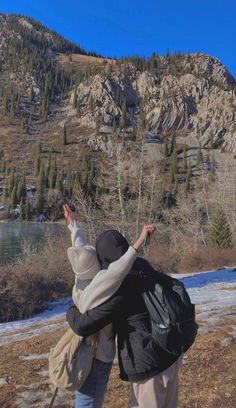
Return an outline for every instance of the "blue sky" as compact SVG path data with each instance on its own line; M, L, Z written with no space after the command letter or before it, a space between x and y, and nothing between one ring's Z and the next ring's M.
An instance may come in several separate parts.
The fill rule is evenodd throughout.
M40 21L52 29L58 32L68 39L73 41L90 51L95 51L105 56L117 57L136 54L148 56L154 51L161 55L165 54L166 50L188 52L203 52L219 58L227 67L232 74L236 77L236 0L115 0L0 0L0 12L7 13L18 13L30 16Z

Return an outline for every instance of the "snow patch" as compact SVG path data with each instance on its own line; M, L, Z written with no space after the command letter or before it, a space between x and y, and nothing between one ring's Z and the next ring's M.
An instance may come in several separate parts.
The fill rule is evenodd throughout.
M2 386L8 384L7 378L0 378L0 386Z
M236 338L236 325L234 326L232 326L232 331L230 332L229 333L228 337L227 337L220 342L222 343L220 343L222 347L228 347Z
M18 358L21 360L27 361L43 359L48 359L49 355L49 353L44 353L46 354L34 354L19 356Z

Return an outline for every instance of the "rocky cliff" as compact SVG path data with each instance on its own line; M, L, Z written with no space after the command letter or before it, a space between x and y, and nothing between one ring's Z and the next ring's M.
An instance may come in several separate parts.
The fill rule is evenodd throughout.
M79 124L91 128L95 128L102 123L109 126L116 125L122 127L136 127L140 125L141 115L147 129L160 137L168 132L181 131L191 131L204 146L213 143L215 147L222 147L229 151L236 152L236 105L235 80L218 59L202 54L179 55L173 62L169 57L157 57L157 67L151 70L141 70L131 62L127 61L116 65L110 73L102 72L91 77L86 82L82 81L72 93L71 98L71 104L76 94L80 110ZM126 124L121 120L124 115Z

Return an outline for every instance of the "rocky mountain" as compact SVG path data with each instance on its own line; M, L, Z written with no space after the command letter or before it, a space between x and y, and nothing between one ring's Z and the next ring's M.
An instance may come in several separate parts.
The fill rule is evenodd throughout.
M69 168L78 172L85 167L91 174L95 171L88 163L96 160L99 167L101 156L106 161L107 157L112 158L117 140L125 162L131 159L124 154L134 152L130 169L134 166L136 153L140 147L140 134L144 135L145 148L158 163L167 155L165 167L168 171L170 164L168 158L173 150L173 140L187 146L187 158L191 158L191 149L201 145L207 157L213 148L215 151L236 153L236 102L235 79L218 59L204 54L186 54L176 53L159 56L153 52L151 58L133 57L116 60L102 58L93 53L89 53L77 45L70 42L41 24L25 16L0 14L0 186L5 184L9 174L16 169L33 183L38 172L34 170L35 147L41 144L41 156L44 168L48 168L53 154L57 168ZM178 163L183 162L184 156L178 155ZM169 146L169 153L165 151L165 145ZM58 184L63 183L63 175ZM196 153L192 159L196 160Z
M147 129L160 137L167 133L177 131L190 132L197 136L202 145L209 146L211 142L216 147L222 147L227 150L236 152L236 129L235 122L236 116L235 83L234 79L218 59L202 54L190 54L168 57L154 57L156 68L141 69L132 61L118 62L116 67L109 75L103 72L92 77L86 82L81 82L75 90L82 113L79 120L80 124L87 127L96 128L98 120L109 127L115 122L117 126L123 127L121 118L125 116L126 127L138 126L139 122L138 118L142 117ZM74 98L74 94L72 93L71 102Z

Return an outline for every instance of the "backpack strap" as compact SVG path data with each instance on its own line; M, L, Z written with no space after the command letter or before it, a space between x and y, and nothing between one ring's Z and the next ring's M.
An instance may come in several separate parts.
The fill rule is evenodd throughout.
M56 387L53 394L49 407L50 408L52 408L56 397L58 391L58 387Z

